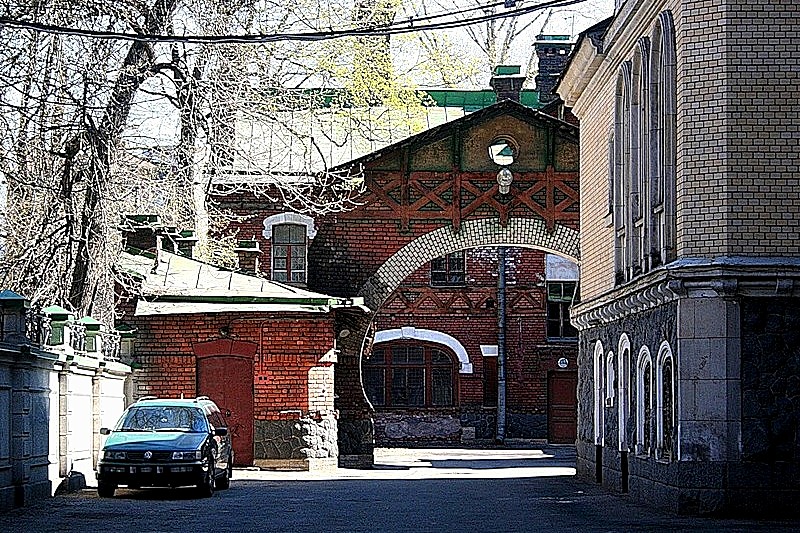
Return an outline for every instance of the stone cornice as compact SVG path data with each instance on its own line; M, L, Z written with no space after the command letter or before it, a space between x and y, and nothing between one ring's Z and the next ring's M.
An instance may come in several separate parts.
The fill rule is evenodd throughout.
M743 296L752 297L800 297L800 259L788 258L768 258L726 257L713 259L684 259L665 266L588 301L583 302L572 308L571 315L573 325L581 330L616 321L624 317L682 298L730 298Z
M582 38L578 44L567 70L563 73L556 90L564 101L567 107L574 107L605 57L597 48L594 42L587 38Z
M606 293L594 299L582 303L574 307L571 312L571 322L577 329L582 330L616 321L624 317L656 307L677 299L677 295L670 287L670 281L666 275L666 271L662 271L647 276Z

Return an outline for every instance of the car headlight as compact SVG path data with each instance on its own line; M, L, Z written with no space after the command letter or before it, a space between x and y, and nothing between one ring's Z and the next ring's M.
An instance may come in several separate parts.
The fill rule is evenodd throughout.
M104 453L104 459L113 460L126 460L126 452L122 451L105 450Z
M200 449L194 451L177 451L173 452L172 457L173 460L198 460L202 458Z

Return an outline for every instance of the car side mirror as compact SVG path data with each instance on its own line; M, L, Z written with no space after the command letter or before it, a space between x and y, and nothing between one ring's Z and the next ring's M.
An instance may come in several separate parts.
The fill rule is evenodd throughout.
M225 427L218 427L220 428L215 428L214 433L215 436L226 436L228 433L228 429Z
M104 428L100 428L99 433L102 435L109 435L111 432L112 431L108 428L102 427Z

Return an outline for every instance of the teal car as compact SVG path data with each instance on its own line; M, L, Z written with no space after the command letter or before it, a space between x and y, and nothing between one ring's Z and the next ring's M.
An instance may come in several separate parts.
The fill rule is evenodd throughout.
M119 486L123 485L129 488L195 486L202 496L209 497L218 489L228 489L232 475L233 453L229 432L224 418L215 403L204 396L194 399L157 399L148 397L139 400L125 411L113 429L101 428L100 433L107 436L96 471L99 497L112 497Z

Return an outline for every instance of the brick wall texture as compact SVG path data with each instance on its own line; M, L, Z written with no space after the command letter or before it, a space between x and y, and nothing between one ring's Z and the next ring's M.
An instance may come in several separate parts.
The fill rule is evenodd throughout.
M219 330L226 328L231 338L256 344L257 348L253 360L253 375L251 380L239 385L253 392L254 400L254 419L259 420L275 420L300 417L319 412L326 413L333 411L333 364L326 355L333 347L333 318L327 314L318 317L283 315L255 318L245 313L173 315L153 317L122 317L125 322L137 327L136 362L142 367L137 373L137 385L136 396L153 395L167 397L193 397L197 395L197 361L193 345L222 338Z
M800 4L794 0L761 1L757 0L664 0L653 2L626 2L607 32L604 45L606 57L573 109L581 120L581 217L582 293L585 300L612 288L614 280L613 230L607 208L609 161L608 139L613 120L614 99L618 74L622 63L632 59L638 39L650 36L659 12L671 10L676 33L677 131L677 258L733 256L800 256L800 42L796 38L800 15Z

